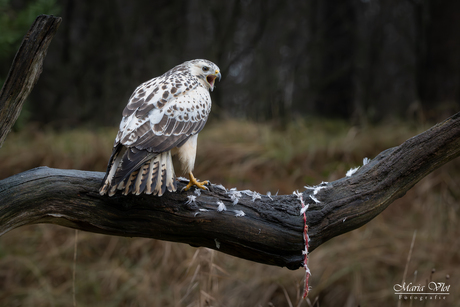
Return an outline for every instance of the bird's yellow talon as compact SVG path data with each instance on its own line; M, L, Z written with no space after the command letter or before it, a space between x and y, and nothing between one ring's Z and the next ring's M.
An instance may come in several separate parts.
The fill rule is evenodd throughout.
M208 184L208 181L204 181L200 182L196 180L196 179L190 171L189 176L190 179L189 182L187 185L183 190L184 191L188 191L192 186L196 186L199 188L204 189L202 190L207 190L207 188L208 187L204 186Z

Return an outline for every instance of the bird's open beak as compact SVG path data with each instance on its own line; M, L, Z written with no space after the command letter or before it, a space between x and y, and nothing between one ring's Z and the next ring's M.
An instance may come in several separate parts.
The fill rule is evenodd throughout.
M206 79L210 86L211 91L213 91L215 83L215 79L217 78L220 82L221 78L221 74L219 70L216 70L214 74L210 75L208 75Z

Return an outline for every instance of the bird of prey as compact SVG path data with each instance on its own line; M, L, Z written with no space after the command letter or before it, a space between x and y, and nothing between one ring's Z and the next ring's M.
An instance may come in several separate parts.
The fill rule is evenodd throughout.
M177 185L171 156L177 153L183 170L188 173L190 181L184 190L188 190L194 185L202 189L206 189L207 181L201 182L197 181L192 173L194 166L196 154L198 133L203 129L211 109L211 100L209 91L214 89L216 79L221 79L220 67L210 61L202 59L197 59L182 63L160 76L147 81L136 88L123 112L118 134L115 139L113 151L108 164L107 171L99 191L101 195L113 196L118 189L125 195L130 193L138 195L143 193L161 196L167 190L171 192L176 191Z

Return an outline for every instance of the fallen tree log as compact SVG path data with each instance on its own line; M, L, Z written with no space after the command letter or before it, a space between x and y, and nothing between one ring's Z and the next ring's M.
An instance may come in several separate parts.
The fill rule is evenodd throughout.
M300 213L302 207L297 195L262 196L254 192L229 190L217 185L210 185L209 190L197 195L194 191L167 193L161 197L145 195L116 195L112 197L98 195L98 189L104 173L53 169L41 167L15 175L0 181L0 235L20 226L39 223L50 223L91 232L120 236L153 238L207 247L242 258L262 263L297 269L303 265L305 244L303 236L304 220ZM303 198L309 207L306 213L310 252L328 240L366 224L430 172L460 155L460 112L443 122L395 147L381 153L351 176L302 191ZM7 109L20 106L30 91L20 91L20 86L34 84L39 74L30 74L28 70L36 70L41 61L30 60L34 65L22 68L23 82L13 82L14 86L4 87L0 96L0 122L8 121L8 125L0 126L0 135L6 135L15 119ZM4 93L5 89L11 93L21 93L13 97ZM179 182L179 190L185 183ZM19 75L10 73L9 78Z

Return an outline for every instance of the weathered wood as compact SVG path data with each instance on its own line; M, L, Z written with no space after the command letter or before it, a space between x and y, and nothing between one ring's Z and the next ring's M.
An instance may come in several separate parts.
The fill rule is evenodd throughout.
M251 196L243 194L236 205L232 204L229 194L215 186L197 196L194 203L186 204L193 192L181 193L167 193L161 197L144 195L107 197L98 195L98 189L104 173L53 169L43 167L21 173L0 181L0 235L20 226L37 223L51 223L92 232L118 236L143 237L186 243L195 246L203 246L242 258L263 263L296 269L300 267L303 259L303 220L299 213L301 208L299 200L293 195L272 196L273 200L266 196L253 201ZM402 196L416 183L433 170L460 155L460 112L445 121L395 147L382 152L368 164L360 168L354 175L329 183L314 196L322 202L317 204L310 197L314 190L308 189L302 193L304 198L310 204L307 213L310 241L310 252L329 239L362 226L374 218L396 199ZM219 201L223 202L228 210L221 212L217 211ZM235 210L241 210L246 214L237 218Z
M42 64L47 52L48 47L58 28L61 22L61 18L47 15L39 15L25 36L17 53L14 59L6 80L0 92L0 149L6 137L6 136L16 121L22 109L23 103L37 81L42 71Z

